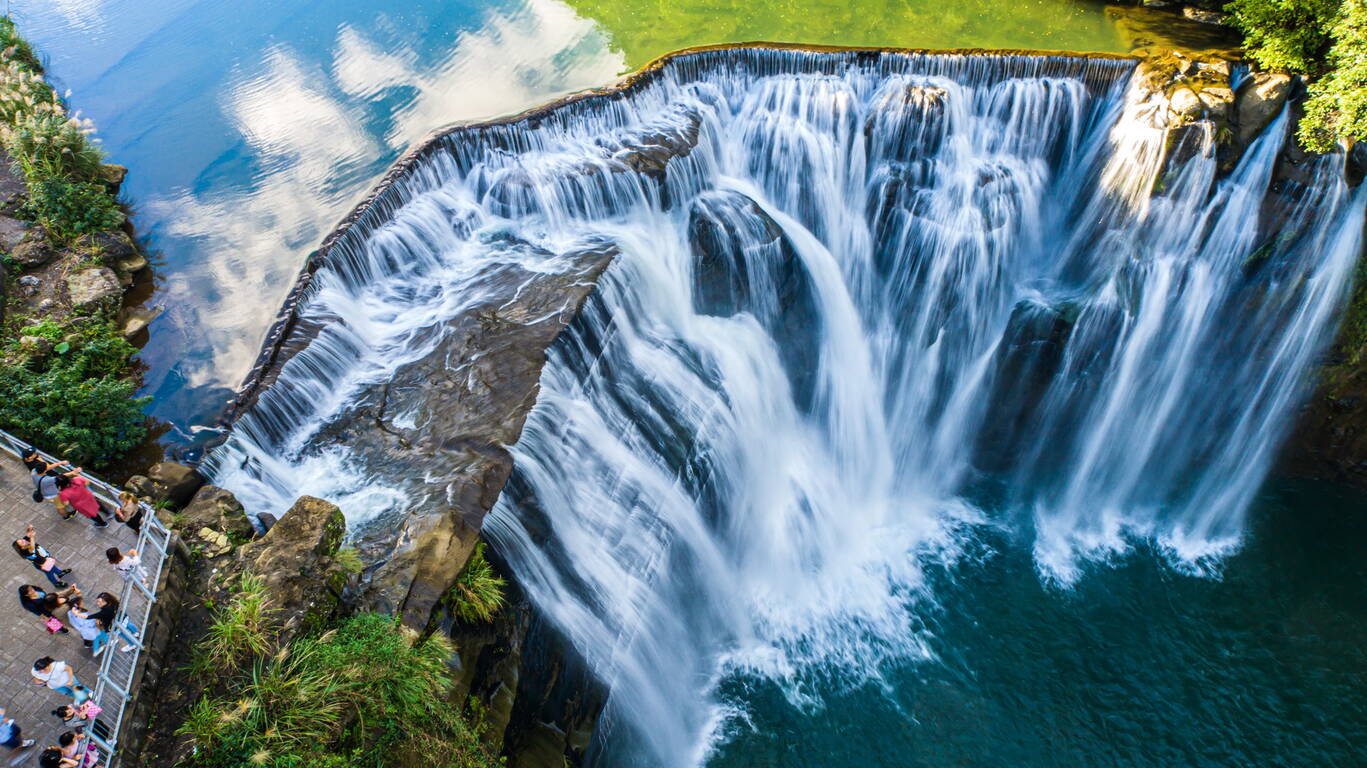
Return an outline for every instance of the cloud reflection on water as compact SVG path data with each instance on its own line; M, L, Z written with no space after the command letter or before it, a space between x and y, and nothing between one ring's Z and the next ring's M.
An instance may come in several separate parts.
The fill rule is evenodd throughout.
M477 31L460 34L444 55L423 57L413 46L385 46L352 25L340 26L329 66L308 61L283 43L268 50L260 64L226 90L220 107L241 137L240 160L252 169L247 184L224 190L216 185L204 193L187 190L147 200L142 207L160 227L159 235L191 242L197 255L167 271L156 302L167 307L148 348L148 390L160 396L155 408L170 417L199 413L209 417L245 374L306 253L403 150L441 124L514 112L562 93L607 83L625 68L621 55L610 51L594 25L557 0L530 0L511 12L491 12Z

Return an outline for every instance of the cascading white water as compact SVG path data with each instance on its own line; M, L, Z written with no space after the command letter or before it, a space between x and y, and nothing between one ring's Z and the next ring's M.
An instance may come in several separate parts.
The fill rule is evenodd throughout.
M738 717L714 692L719 679L740 672L780 680L796 703L824 687L876 679L885 661L927 654L917 610L930 603L919 574L928 561L952 561L978 526L1014 526L1032 542L1042 576L1066 586L1087 560L1119 554L1138 538L1159 541L1177 567L1202 569L1239 542L1244 512L1267 472L1314 357L1325 344L1360 247L1364 201L1345 187L1329 158L1315 161L1310 185L1271 182L1288 123L1282 116L1221 177L1211 135L1159 181L1164 134L1122 118L1130 62L1083 59L742 51L694 54L674 61L628 97L567 106L535 127L501 126L451 138L316 276L300 315L324 330L292 359L213 459L217 479L259 510L281 510L324 458L354 467L345 445L311 443L318 430L347 411L353 393L430 351L443 321L478 300L481 270L508 261L547 271L587 240L610 240L621 252L578 319L550 351L538 402L514 451L515 474L484 530L537 607L561 629L611 690L596 755L602 763L697 765ZM373 495L379 482L344 471L337 487ZM535 250L499 248L494 235L511 232ZM1259 225L1267 209L1287 223L1276 234ZM667 167L641 158L667 147Z

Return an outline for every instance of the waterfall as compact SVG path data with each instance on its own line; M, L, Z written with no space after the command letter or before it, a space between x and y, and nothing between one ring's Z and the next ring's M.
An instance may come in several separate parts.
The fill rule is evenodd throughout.
M824 53L741 49L681 55L641 78L628 94L598 94L519 121L457 130L435 143L335 244L298 298L295 351L209 462L216 479L259 510L279 511L301 490L339 498L355 521L403 504L408 492L366 469L373 460L338 425L401 367L432 353L450 319L490 298L489 269L514 263L536 275L566 269L586 243L610 243L617 255L579 315L549 350L538 399L512 452L515 471L483 530L533 602L569 639L611 690L591 757L600 764L694 766L745 717L717 689L726 678L744 674L778 681L794 703L817 702L821 689L875 682L886 662L930 656L919 614L936 604L921 575L926 565L957 563L977 530L1007 527L1033 550L1041 577L1066 589L1092 563L1152 540L1177 568L1206 573L1240 542L1244 517L1301 400L1307 372L1331 335L1361 245L1364 199L1340 181L1333 157L1310 160L1299 181L1273 177L1289 126L1283 114L1222 174L1215 135L1196 132L1188 158L1164 168L1166 132L1139 126L1126 95L1132 61L1041 56ZM390 421L420 433L426 417L414 410Z

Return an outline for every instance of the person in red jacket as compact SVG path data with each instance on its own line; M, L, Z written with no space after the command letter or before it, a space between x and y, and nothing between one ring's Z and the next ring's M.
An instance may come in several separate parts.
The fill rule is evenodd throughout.
M56 479L59 490L59 498L78 512L92 520L95 527L104 527L109 525L100 514L101 508L98 500L89 489L87 480L81 476L60 476Z

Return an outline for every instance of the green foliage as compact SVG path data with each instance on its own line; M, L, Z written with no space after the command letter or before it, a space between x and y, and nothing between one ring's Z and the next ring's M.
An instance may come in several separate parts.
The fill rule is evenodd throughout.
M1330 30L1339 12L1339 0L1234 0L1224 7L1232 14L1230 22L1244 34L1248 55L1267 69L1284 70L1313 75L1318 74L1330 43Z
M191 669L201 673L232 666L269 652L273 626L272 615L278 610L271 606L262 580L253 574L242 574L233 595L227 605L215 611L213 620L205 636L196 647Z
M342 572L348 575L360 574L364 569L364 565L359 552L355 547L345 547L339 549L334 558L336 563Z
M15 24L9 16L0 16L0 48L3 52L0 56L7 60L12 60L35 73L41 73L43 68L30 44L18 34Z
M30 194L26 210L37 221L43 225L54 240L60 243L69 242L81 235L120 228L125 218L103 185L93 182L72 181L65 178L49 178L29 184Z
M103 154L87 136L92 129L90 123L69 115L60 97L44 79L30 47L19 38L9 18L0 19L0 41L12 41L0 58L0 141L26 182L30 198L27 211L48 230L57 242L66 242L82 234L120 227L124 218L103 182L101 171Z
M223 696L202 699L193 706L178 732L192 739L198 750L184 765L196 768L241 768L246 765L279 768L371 768L399 764L423 764L439 768L481 768L501 764L485 751L476 735L446 701L453 684L446 662L453 650L443 638L420 642L390 617L361 613L322 635L299 639L270 657L259 658L248 677L232 682Z
M503 590L507 582L496 574L484 554L484 543L480 542L456 581L446 594L445 601L453 616L465 623L489 623L505 602Z
M149 399L136 397L136 383L131 376L130 358L136 350L123 339L110 320L99 318L77 318L65 326L50 320L31 325L6 329L11 340L0 351L0 427L83 464L102 465L137 445L146 436L146 419L141 410ZM43 355L20 344L19 337L35 336L53 343L50 351Z
M1300 124L1299 135L1303 145L1311 151L1329 152L1337 140L1355 142L1367 139L1367 0L1344 0L1341 15L1332 28L1333 45L1328 54L1329 71L1325 76L1310 85L1305 114Z
M1301 73L1310 80L1309 95L1298 131L1300 142L1309 152L1330 152L1338 141L1356 142L1367 138L1367 0L1234 0L1225 7L1232 13L1232 23L1243 32L1249 56L1265 68Z

